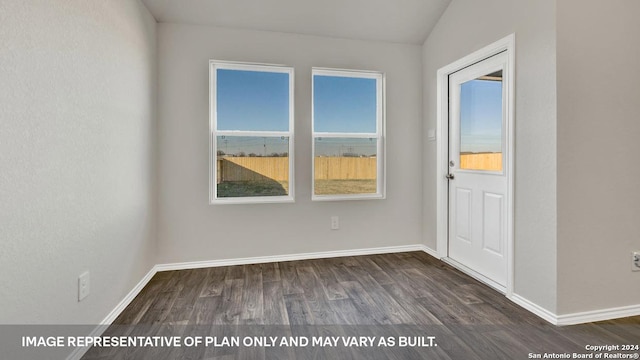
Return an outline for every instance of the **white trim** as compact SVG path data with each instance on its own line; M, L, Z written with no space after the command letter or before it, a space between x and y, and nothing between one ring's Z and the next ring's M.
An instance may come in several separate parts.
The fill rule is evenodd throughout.
M99 325L94 328L88 336L91 337L97 337L102 335L113 322L125 309L142 290L157 272L156 265L149 270L149 271L134 287L115 307L100 323ZM84 347L76 347L73 351L67 358L67 360L78 360L90 349L89 345Z
M374 133L345 133L319 132L315 132L314 134L314 138L378 138L378 134Z
M259 196L245 197L227 198L223 197L217 199L210 204L214 205L223 205L254 204L266 204L289 203L295 203L295 199L291 196L285 195L280 196Z
M155 266L157 271L165 271L191 269L211 267L231 266L240 265L279 262L304 260L367 255L406 252L423 250L423 245L417 244L415 245L409 245L371 248L367 248L344 250L306 253L289 254L255 257L200 261L161 264Z
M84 346L82 347L76 347L66 359L67 360L80 360L92 346ZM86 335L91 338L99 337L108 329L109 325L107 324L102 324L95 327L93 331L92 330L90 334Z
M515 118L515 65L516 67L515 58L515 34L511 34L505 39L508 59L506 72L508 89L507 94L507 115L509 119L506 123L506 132L508 132L507 152L508 158L506 161L508 170L507 177L507 251L508 255L507 260L507 279L506 292L507 296L511 296L515 288L515 231L514 227L515 219L515 193L514 189L515 185Z
M294 254L276 255L270 256L214 260L174 263L156 264L122 300L116 306L88 336L94 337L102 334L114 320L118 317L154 276L158 272L162 271L181 270L201 268L252 264L326 258L395 253L417 251L424 251L431 255L435 252L422 244L409 245L343 250ZM67 358L67 360L78 360L88 351L90 347L77 347L73 351Z
M579 324L600 321L626 317L636 316L640 315L640 304L625 306L612 308L588 311L570 314L560 315L557 316L556 324L561 326Z
M311 108L312 152L311 156L312 172L312 188L311 197L312 201L331 201L385 199L386 195L386 84L386 78L385 73L376 71L336 69L312 67L311 104ZM376 161L377 165L376 184L376 194L353 194L319 195L315 195L315 155L316 151L315 138L375 138L377 142L376 149ZM314 99L314 87L315 76L329 76L359 78L376 79L376 133L352 133L330 132L316 132L315 127L314 108L315 104Z
M312 67L312 76L315 74L323 76L344 77L362 78L375 79L379 79L381 72L377 71L367 70L341 69L336 68L332 68Z
M331 201L354 200L376 200L385 199L384 195L375 193L365 193L361 194L349 194L327 195L313 195L312 198L313 201Z
M251 71L257 68L265 69L265 71L274 72L280 72L287 73L290 66L283 64L277 64L254 62L230 61L226 60L222 60L210 59L209 62L211 64L215 63L221 65L226 69L247 70Z
M516 304L554 325L558 325L557 315L550 311L517 294L513 293L509 296L506 297Z
M248 137L290 137L290 132L284 131L250 131L228 130L216 130L216 136L225 136Z
M558 315L517 294L514 293L508 297L511 301L532 313L554 325L563 326L581 324L627 317L640 316L640 304L618 307L594 310L582 312Z
M107 325L113 323L120 314L133 300L142 290L153 277L157 271L156 266L155 265L136 285L121 301L101 322L102 325Z
M425 245L422 245L421 248L422 251L435 258L439 260L441 259L437 251Z
M295 69L289 66L257 63L231 62L225 61L209 60L209 204L244 204L267 203L290 203L295 202L295 157L294 153L295 147L294 141L295 105ZM218 69L271 72L276 73L286 73L289 77L289 108L288 131L254 131L232 130L217 130L216 98L216 73ZM244 197L218 198L217 193L217 136L282 137L288 137L288 157L289 163L288 194L283 196Z
M508 55L508 61L505 72L507 79L507 115L505 132L507 133L507 172L507 239L506 243L507 259L507 279L505 292L508 297L513 293L514 286L514 216L514 182L515 134L514 130L515 114L514 98L515 84L515 34L511 34L481 49L438 70L437 75L437 109L436 142L437 159L436 178L437 194L436 202L437 212L436 225L437 247L438 256L443 259L448 258L448 181L444 176L449 173L448 160L449 144L448 119L449 115L448 104L448 81L449 75L494 55L506 51Z
M156 264L122 300L116 306L88 336L93 337L102 335L111 323L118 317L154 276L158 272L162 271L181 270L201 268L252 264L315 259L405 252L416 251L422 251L435 258L440 259L438 252L423 244L408 245L331 251L243 258L174 263ZM551 312L517 294L513 293L506 298L528 311L555 325L568 325L640 315L640 304L636 305L577 313L558 316ZM76 347L66 360L78 360L88 351L90 347Z

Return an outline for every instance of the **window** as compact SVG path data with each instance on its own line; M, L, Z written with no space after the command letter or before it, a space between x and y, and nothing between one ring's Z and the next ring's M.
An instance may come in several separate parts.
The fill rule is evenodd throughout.
M294 198L293 173L293 68L281 66L234 63L210 61L210 128L211 132L210 149L210 203L236 203L291 202Z
M378 199L385 197L384 170L384 77L382 73L344 70L318 69L312 70L313 86L313 200Z
M503 128L504 124L503 115L503 71L499 70L492 73L465 82L460 85L459 126L460 140L459 151L460 155L459 166L460 170L474 170L503 172L503 150L504 145Z

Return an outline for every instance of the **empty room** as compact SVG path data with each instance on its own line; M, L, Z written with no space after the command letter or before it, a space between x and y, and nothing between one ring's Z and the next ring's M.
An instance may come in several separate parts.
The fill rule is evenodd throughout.
M0 0L0 359L588 359L637 359L640 353L640 81L640 0L611 0Z

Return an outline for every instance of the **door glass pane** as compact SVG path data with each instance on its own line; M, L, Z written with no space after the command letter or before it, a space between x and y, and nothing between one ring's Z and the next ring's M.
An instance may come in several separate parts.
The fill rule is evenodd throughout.
M502 70L501 70L461 84L460 95L460 169L473 170L502 171L503 125L502 113L503 105L502 93L503 81Z

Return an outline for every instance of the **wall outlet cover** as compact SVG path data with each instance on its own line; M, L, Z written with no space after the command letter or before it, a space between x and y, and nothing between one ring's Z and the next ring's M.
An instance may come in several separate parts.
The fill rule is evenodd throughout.
M331 230L338 230L339 228L339 217L337 216L331 216Z
M89 271L86 271L79 276L78 281L78 301L81 301L89 295L90 291L90 275Z

